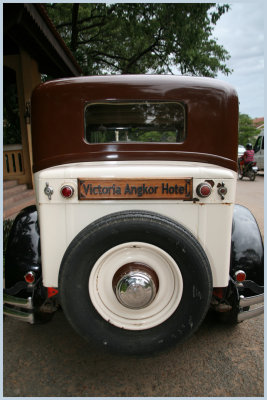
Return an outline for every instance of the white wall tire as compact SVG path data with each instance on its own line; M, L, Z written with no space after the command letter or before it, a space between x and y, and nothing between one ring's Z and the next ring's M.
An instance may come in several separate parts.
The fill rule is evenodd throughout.
M210 304L212 289L212 277L209 262L200 244L187 230L172 220L154 213L139 211L129 211L109 215L98 220L81 231L68 247L61 264L59 279L60 302L67 318L79 334L87 340L93 339L113 351L131 354L142 354L156 351L185 339L195 332L205 316ZM133 262L152 271L150 280L158 282L157 291L151 302L136 308L123 305L112 285L117 272Z

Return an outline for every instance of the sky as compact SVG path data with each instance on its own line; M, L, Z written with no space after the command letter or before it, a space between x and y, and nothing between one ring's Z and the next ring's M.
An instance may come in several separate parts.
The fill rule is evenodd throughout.
M244 114L248 114L252 118L260 117L264 116L264 7L264 0L244 1L230 3L226 1L224 2L230 4L231 8L226 14L222 15L215 27L213 34L218 40L218 44L223 45L226 50L230 53L231 59L227 61L227 65L235 71L232 74L227 76L219 73L217 78L225 81L233 85L237 90L239 97L239 111Z

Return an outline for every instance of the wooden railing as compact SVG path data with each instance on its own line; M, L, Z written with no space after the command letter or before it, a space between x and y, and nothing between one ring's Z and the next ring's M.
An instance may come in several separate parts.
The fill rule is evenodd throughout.
M21 178L21 176L25 175L22 146L22 145L17 144L19 145L9 145L3 146L3 176L4 180L8 179L12 179Z

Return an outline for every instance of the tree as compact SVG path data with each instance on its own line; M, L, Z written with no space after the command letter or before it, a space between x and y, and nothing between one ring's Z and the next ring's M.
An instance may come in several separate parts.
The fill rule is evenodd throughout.
M253 145L259 132L253 124L253 122L249 115L240 113L239 116L239 144L246 146L247 143L252 143Z
M129 73L178 73L191 75L215 77L220 70L227 75L232 72L225 63L230 57L229 53L212 38L213 29L220 17L230 9L228 5L205 3L131 3L106 4L102 3L55 3L45 5L49 16L81 66L84 74Z

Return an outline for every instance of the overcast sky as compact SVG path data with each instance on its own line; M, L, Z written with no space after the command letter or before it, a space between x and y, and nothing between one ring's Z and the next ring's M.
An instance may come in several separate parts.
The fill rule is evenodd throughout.
M217 78L226 81L234 86L237 90L239 96L240 108L240 112L248 115L252 118L260 117L264 116L264 7L264 0L245 1L229 3L232 8L225 14L218 21L214 30L214 36L218 39L218 43L223 45L230 54L232 58L226 64L231 68L235 71L230 75L219 74Z

